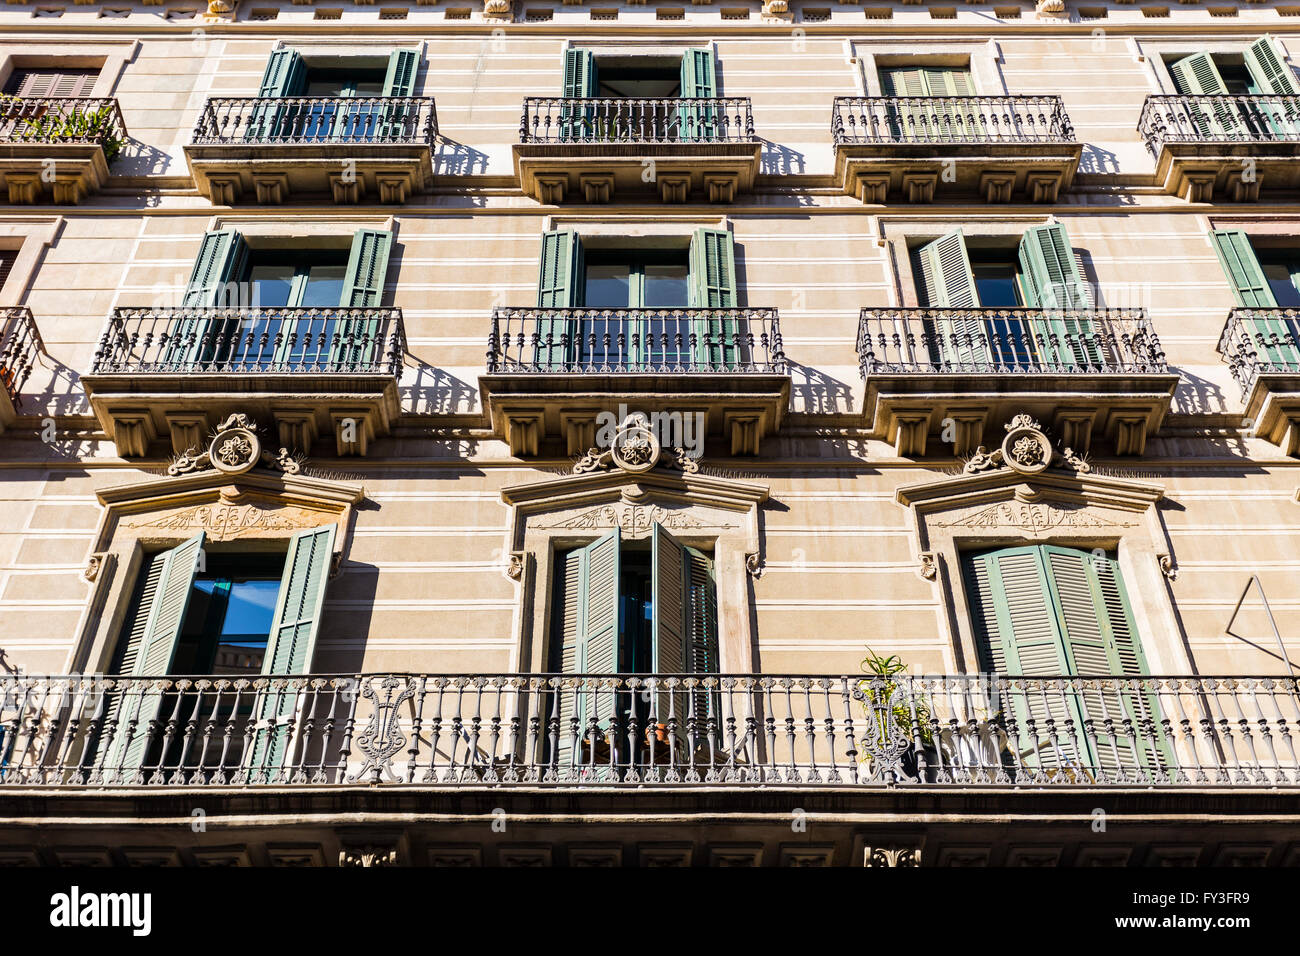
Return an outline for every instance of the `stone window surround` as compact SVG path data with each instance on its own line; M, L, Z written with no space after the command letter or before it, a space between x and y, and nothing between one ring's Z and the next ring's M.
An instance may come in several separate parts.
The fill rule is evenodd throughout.
M252 249L310 249L345 250L350 248L354 233L361 228L379 229L397 234L397 221L394 215L356 216L341 218L269 218L253 214L245 215L214 215L206 231L229 229L237 230Z
M90 95L96 98L111 98L127 62L133 61L140 47L140 40L107 40L55 39L31 37L20 40L8 39L0 42L0 88L6 83L16 68L96 68L100 71ZM40 52L43 48L49 48L49 53Z
M543 231L570 229L577 232L585 248L594 249L633 246L643 248L688 249L694 230L704 227L733 231L729 217L712 215L706 213L681 216L603 216L577 213L552 215L545 217Z
M286 48L295 50L300 54L308 67L320 69L333 69L344 68L350 65L371 69L386 68L390 54L398 49L409 49L418 51L420 68L426 64L426 40L411 38L412 42L391 38L369 40L351 37L332 40L325 38L313 38L309 40L297 41L280 39L275 42L271 52ZM421 70L417 69L417 81Z
M18 305L23 300L44 251L58 237L64 221L62 216L5 216L0 222L0 248L8 251L17 250L17 255L8 278L0 289L0 307Z
M1199 52L1215 54L1242 54L1248 46L1267 32L1261 23L1261 32L1256 36L1198 40L1168 40L1132 41L1138 45L1139 55L1146 61L1146 74L1153 93L1175 95L1177 91L1165 59L1176 59ZM1273 34L1274 47L1284 65L1294 68L1284 39Z
M996 41L991 39L956 40L927 43L923 53L898 53L899 43L896 38L846 39L846 59L854 67L860 95L882 97L879 67L932 66L970 67L975 94L989 96L1006 95L1008 91L1000 67L1002 56Z
M878 244L886 249L887 271L893 278L889 306L903 308L920 306L911 263L910 249L919 242L936 239L960 227L969 236L1018 239L1029 227L1048 224L1058 221L1055 216L1031 215L1012 215L1003 217L982 217L976 220L948 220L937 218L903 217L882 216L878 218Z

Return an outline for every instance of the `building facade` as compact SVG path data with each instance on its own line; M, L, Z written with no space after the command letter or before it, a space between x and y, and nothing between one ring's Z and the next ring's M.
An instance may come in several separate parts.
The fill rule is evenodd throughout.
M1300 600L1300 7L1280 3L750 2L348 2L15 2L0 11L0 307L0 861L17 864L340 865L1279 865L1300 862L1297 655Z

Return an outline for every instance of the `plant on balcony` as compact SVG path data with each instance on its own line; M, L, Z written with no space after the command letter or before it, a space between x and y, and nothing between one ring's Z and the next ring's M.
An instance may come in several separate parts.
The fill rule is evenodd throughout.
M125 141L116 131L112 106L107 104L98 109L90 110L73 109L63 114L51 112L47 108L39 114L28 117L21 114L13 117L14 122L13 137L24 141L51 142L66 140L97 141L104 152L106 161L112 163L121 150ZM27 105L22 98L0 93L0 102Z
M920 739L924 746L931 747L934 742L930 708L925 698L917 695L910 695L901 690L901 682L895 679L897 675L905 673L908 667L898 655L880 656L868 647L861 663L862 670L871 676L859 681L859 686L868 715L880 722L881 737L889 737L889 723L901 729L905 736L911 738L913 730L913 711L920 726ZM887 702L890 719L879 709L881 702Z

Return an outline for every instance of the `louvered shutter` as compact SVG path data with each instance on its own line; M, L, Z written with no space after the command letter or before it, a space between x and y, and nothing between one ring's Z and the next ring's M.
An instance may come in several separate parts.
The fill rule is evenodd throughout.
M714 674L720 671L718 639L718 612L714 560L697 549L686 547L685 552L687 592L685 605L686 669L694 674ZM706 734L715 736L721 733L720 691L701 687L691 694L690 714L695 721L693 745L698 746Z
M1227 87L1211 56L1202 52L1191 55L1172 64L1169 69L1178 92L1185 95L1215 97L1211 101L1191 104L1187 107L1200 135L1209 138L1252 139L1248 125L1229 95Z
M543 233L539 262L537 339L532 360L540 367L561 370L579 359L578 337L584 333L573 316L552 310L573 308L582 305L585 279L583 248L579 234L571 229Z
M310 108L299 104L283 104L265 103L256 105L250 113L245 133L246 139L253 141L290 139L305 132L312 115ZM295 49L281 48L271 53L259 85L258 97L277 99L302 96L305 92L307 83L307 71L302 57Z
M598 95L598 73L594 53L589 50L570 48L565 51L564 66L562 82L563 95L565 99L593 98ZM595 110L591 107L577 107L564 105L561 109L559 132L561 141L581 141L594 137Z
M718 310L695 315L692 321L693 353L696 361L706 368L726 370L747 360L747 343L740 342L738 321L734 312L720 310L734 310L738 304L734 244L731 232L724 229L699 228L692 238L689 253L689 302L690 306Z
M277 603L263 661L262 674L269 676L294 676L310 673L317 636L322 618L323 604L336 534L336 525L332 523L295 534L291 540L277 596ZM245 764L253 779L272 782L290 750L290 723L297 713L298 694L281 685L264 689L255 704L257 727Z
M35 98L48 97L89 97L99 74L99 70L18 70L12 73L6 85L6 92L14 96Z
M561 563L557 562L557 570L561 577L557 589L552 632L554 643L552 647L550 668L555 672L568 675L580 673L579 662L583 608L582 593L582 569L584 552L580 549L568 552ZM555 755L553 762L561 768L571 767L574 762L574 740L579 738L581 728L578 722L578 703L580 691L561 684L551 689L552 697L548 702L547 753ZM554 733L554 741L549 740Z
M1269 310L1278 308L1276 301L1248 235L1243 230L1215 230L1210 233L1212 242L1238 305L1252 309ZM1264 312L1252 315L1246 320L1258 361L1280 370L1300 368L1300 327L1277 314Z
M414 86L419 64L419 53L415 50L395 50L390 55L381 95L385 97L405 98L414 96ZM418 121L418 108L413 104L383 104L377 137L382 141L401 141L415 134L414 124Z
M1228 95L1228 89L1210 55L1202 51L1171 64L1169 70L1179 93L1186 95Z
M620 666L619 644L620 630L619 600L621 535L617 527L580 551L578 600L579 610L575 667L578 673L597 675L617 674ZM578 762L589 762L603 735L609 728L617 704L612 690L591 684L581 689L574 706L578 729L579 753ZM562 747L569 742L562 737L561 765L567 760Z
M123 675L137 677L164 677L169 673L197 572L202 559L205 534L201 533L161 555L163 565L158 569L146 620L137 641L135 635L138 625L132 627L123 661ZM145 687L145 682L131 682L119 708L120 718L117 733L110 744L105 769L135 775L137 782L144 782L142 771L152 745L161 741L160 712L168 695ZM146 600L151 588L147 579L141 600ZM127 655L132 657L130 672L125 669ZM160 764L166 755L160 754L157 759ZM147 574L155 573L152 563Z
M1253 78L1264 93L1286 95L1300 95L1300 85L1291 69L1278 55L1271 37L1266 36L1249 45L1244 55L1246 65Z
M683 54L680 67L680 95L682 99L710 99L718 96L715 66L712 51L707 49L692 49ZM693 104L684 104L678 107L678 138L683 141L708 141L720 138L737 138L742 131L719 130L719 117L717 108L713 105Z
M354 233L340 299L340 306L344 308L379 308L382 303L393 239L390 231L363 228ZM370 315L345 319L332 328L333 339L330 345L330 362L336 370L345 371L371 368L381 353L383 344L378 341L381 325L379 316ZM304 336L285 335L286 347Z
M1046 365L1068 368L1078 365L1087 368L1101 365L1102 356L1093 333L1090 317L1062 315L1059 310L1090 310L1090 298L1065 227L1060 222L1026 229L1019 245L1019 258L1023 289L1030 307L1046 310L1049 314L1030 322L1039 361Z
M172 371L188 371L209 363L224 361L232 349L238 333L239 318L214 318L210 309L248 306L245 284L250 267L248 247L242 235L233 229L205 233L182 302L188 311L177 320L163 349L163 361Z
M684 630L686 625L686 550L657 521L652 528L651 554L652 564L652 596L651 635L652 651L651 672L657 675L686 673L690 671ZM680 735L684 735L688 718L688 703L685 693L660 692L655 695L653 718L657 724L675 727Z
M962 230L958 229L923 246L914 253L914 260L918 276L918 290L924 306L940 309L969 310L979 308L978 296ZM954 314L933 325L928 345L932 361L964 370L986 370L991 360L986 323L974 315Z

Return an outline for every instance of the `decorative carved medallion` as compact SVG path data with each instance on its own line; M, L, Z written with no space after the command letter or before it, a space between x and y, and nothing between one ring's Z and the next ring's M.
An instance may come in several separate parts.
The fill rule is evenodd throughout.
M928 581L933 581L937 579L938 573L938 553L934 551L924 551L917 554L919 565L918 572L921 578Z
M1034 536L1058 528L1108 528L1133 526L1137 522L1100 516L1082 507L1071 507L1047 503L1002 502L947 520L938 520L931 522L935 527L977 530L1010 529Z
M765 569L764 561L760 552L748 552L745 557L745 561L747 572L755 579L761 578Z
M681 448L662 446L647 417L642 413L632 413L617 428L610 448L604 450L593 447L573 466L572 473L579 474L611 469L617 467L628 473L637 474L644 473L659 465L689 473L698 473L698 463Z
M242 537L255 536L259 533L300 529L319 526L321 516L297 509L249 504L242 505L206 504L167 514L149 520L123 521L125 527L152 528L174 532L195 532L201 530L216 540L230 540Z
M737 526L730 523L705 523L680 510L669 510L656 505L633 505L621 504L603 505L548 525L538 525L543 529L593 531L617 527L624 533L634 537L643 534L648 534L655 522L669 530L718 529L729 529Z
M243 474L259 464L290 475L298 474L301 469L301 461L293 456L287 448L281 446L276 454L264 449L256 422L242 412L231 415L217 427L208 440L206 448L191 448L175 458L166 472L173 477L212 468L229 475Z
M964 474L974 474L1006 467L1021 474L1030 475L1038 474L1049 467L1057 467L1084 474L1090 471L1090 465L1070 448L1064 448L1058 453L1038 422L1024 413L1015 416L1005 426L1007 433L1000 448L989 453L983 445L979 446L972 457L966 461L963 470Z

